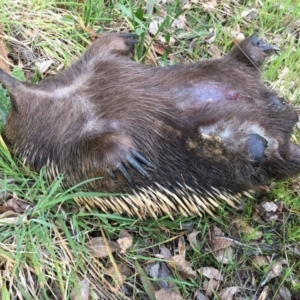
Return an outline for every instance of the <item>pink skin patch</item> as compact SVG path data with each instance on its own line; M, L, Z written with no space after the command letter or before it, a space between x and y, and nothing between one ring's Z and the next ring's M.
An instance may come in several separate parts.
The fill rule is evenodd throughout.
M213 102L217 102L226 100L231 101L251 101L253 100L251 96L242 94L238 92L223 85L217 83L211 82L207 82L209 83L202 83L194 84L191 92L195 95L198 101L204 104Z

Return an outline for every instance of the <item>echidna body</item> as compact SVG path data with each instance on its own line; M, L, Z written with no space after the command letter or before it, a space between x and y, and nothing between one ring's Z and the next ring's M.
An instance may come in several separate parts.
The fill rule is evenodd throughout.
M289 140L298 116L293 108L261 83L259 69L268 54L278 49L253 36L236 45L223 59L202 61L192 64L158 68L138 64L129 58L133 35L110 34L99 37L79 60L62 72L46 79L37 84L19 83L1 70L0 80L8 89L11 95L12 109L5 128L5 140L12 145L14 153L29 166L38 171L45 165L52 179L59 174L65 174L65 185L70 186L92 178L98 178L85 184L85 189L92 191L120 193L125 195L102 198L78 199L80 203L98 207L104 211L114 211L140 217L177 213L185 215L199 215L203 212L212 213L213 209L225 201L231 204L240 197L241 193L258 188L273 178L285 178L300 173L300 149Z

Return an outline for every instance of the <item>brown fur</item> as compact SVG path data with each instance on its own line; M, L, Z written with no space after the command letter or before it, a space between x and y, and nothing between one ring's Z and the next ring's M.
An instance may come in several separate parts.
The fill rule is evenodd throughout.
M253 44L250 38L238 45L224 58L217 60L206 60L188 65L179 65L162 68L149 67L135 62L129 58L131 39L118 34L110 34L99 37L79 60L66 70L35 85L27 83L18 84L10 90L13 108L6 125L6 140L13 145L16 156L38 171L47 164L52 178L62 172L66 177L66 185L72 185L88 179L102 177L86 184L86 189L108 192L136 193L144 189L156 190L159 183L166 196L170 192L184 202L190 189L202 199L212 198L217 203L223 201L223 195L235 195L241 192L260 187L272 178L283 178L300 173L300 149L289 141L297 116L292 107L282 101L261 83L259 68L268 54L264 49ZM127 156L134 157L133 150L138 150L151 161L153 168L134 158L151 177L143 176L128 164ZM134 182L134 186L128 183L119 172L120 164L127 168ZM263 151L255 149L257 136L261 137L265 144ZM139 199L134 209L149 213L143 206L143 200ZM119 212L126 211L111 204L110 208ZM253 159L252 151L258 152L258 159ZM255 135L254 142L248 141L251 134ZM188 200L187 207L195 200ZM190 213L197 213L197 209Z

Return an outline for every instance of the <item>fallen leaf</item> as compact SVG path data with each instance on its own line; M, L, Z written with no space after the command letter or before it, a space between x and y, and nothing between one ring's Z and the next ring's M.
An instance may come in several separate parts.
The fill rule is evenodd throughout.
M41 75L45 73L50 67L54 62L53 60L46 60L48 61L38 62L36 64L37 68L39 72L40 75L41 73Z
M255 256L252 260L252 264L257 266L260 267L268 266L270 263L270 261L268 257L264 256Z
M155 293L155 299L158 300L183 300L183 298L181 296L174 292L170 290L166 289L161 289Z
M170 267L173 269L178 270L180 274L185 276L189 278L195 279L199 276L197 276L197 272L195 271L191 268L191 264L187 261L183 255L174 255L168 263L169 267Z
M289 290L284 286L281 286L279 292L279 294L282 299L283 300L291 300L291 294Z
M287 263L286 262L283 258L282 260L276 262L272 264L270 269L266 276L266 277L262 283L261 282L261 286L263 286L267 283L272 279L281 275L283 269L282 265Z
M184 29L186 27L186 23L187 21L185 15L179 15L179 17L175 20L174 21L172 25L172 27L174 27L180 29Z
M112 252L112 253L120 249L118 243L112 241L108 241L109 249L107 249L107 248L102 237L91 238L87 243L87 247L91 249L90 255L99 258L107 257L108 255L108 251Z
M195 294L195 295L194 299L197 300L209 300L204 294L199 291L201 290L197 290Z
M223 281L223 276L218 269L217 269L210 267L203 267L197 270L201 275L202 275L210 279L214 279L218 281Z
M185 241L183 236L180 236L178 240L178 251L179 255L181 255L185 257L186 253L186 248Z
M105 274L107 274L109 276L116 282L121 286L125 281L127 277L125 274L122 274L119 268L119 266L117 266L118 270L113 266L112 266L107 269L106 268ZM121 279L120 277L121 275Z
M219 295L220 300L232 300L234 295L239 291L239 287L235 286L231 287L228 287L222 290L218 293L218 297Z
M278 208L278 204L277 206L274 202L267 202L263 204L262 205L262 206L266 212L276 212Z
M202 5L205 11L206 10L207 12L211 12L217 9L216 8L216 7L218 3L217 4L217 0L212 0L210 1L202 2Z
M201 232L199 231L193 231L187 235L187 239L192 247L194 247L199 245L199 242L197 240L197 235Z
M90 283L88 279L84 279L78 283L71 293L70 299L73 300L89 300L89 295Z
M222 51L215 46L216 45L210 44L210 48L209 46L208 52L212 57L213 58L218 59L219 57L220 59L222 55Z
M156 35L157 32L160 26L165 19L162 17L155 17L157 18L153 18L149 24L149 31L152 35Z
M133 237L131 236L132 237L127 237L119 238L117 241L118 245L119 243L120 249L120 253L126 253L126 250L130 248L132 245L133 241Z
M7 48L4 42L1 37L0 42L0 68L4 70L5 72L10 73L10 68L9 66L10 62L8 58L8 53ZM0 34L2 34L2 25L0 28Z
M156 281L158 285L162 288L169 288L176 287L175 281L169 280L174 278L174 277L171 271L166 264L167 263L161 262L157 262L147 265L147 266L145 270L148 275Z
M269 288L267 285L263 290L258 299L259 300L265 300L266 299L268 295Z
M4 212L0 217L0 226L5 226L8 224L26 223L27 223L28 220L27 215L19 214L14 213L16 212L10 211L6 211L8 212Z
M232 247L226 247L228 248L218 250L214 252L215 257L220 263L224 264L228 264L232 262L233 260L234 251Z
M6 201L5 204L6 206L11 207L13 208L15 212L19 213L23 213L29 209L31 207L29 203L17 197L17 195L13 194L13 197Z
M204 290L206 295L209 297L211 297L214 293L218 287L219 286L219 282L213 279L208 280L210 281L206 280L203 283L203 290Z
M166 246L162 245L160 248L160 252L162 256L162 258L166 259L167 260L171 259L172 255L170 251Z

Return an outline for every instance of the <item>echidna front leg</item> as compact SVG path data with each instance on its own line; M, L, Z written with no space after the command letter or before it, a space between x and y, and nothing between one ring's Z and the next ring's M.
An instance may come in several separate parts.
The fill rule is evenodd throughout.
M115 33L109 34L101 35L90 47L84 55L89 62L94 59L101 60L106 59L104 60L113 59L114 54L115 55L129 56L133 52L134 46L138 41L137 38L139 37L133 33Z

